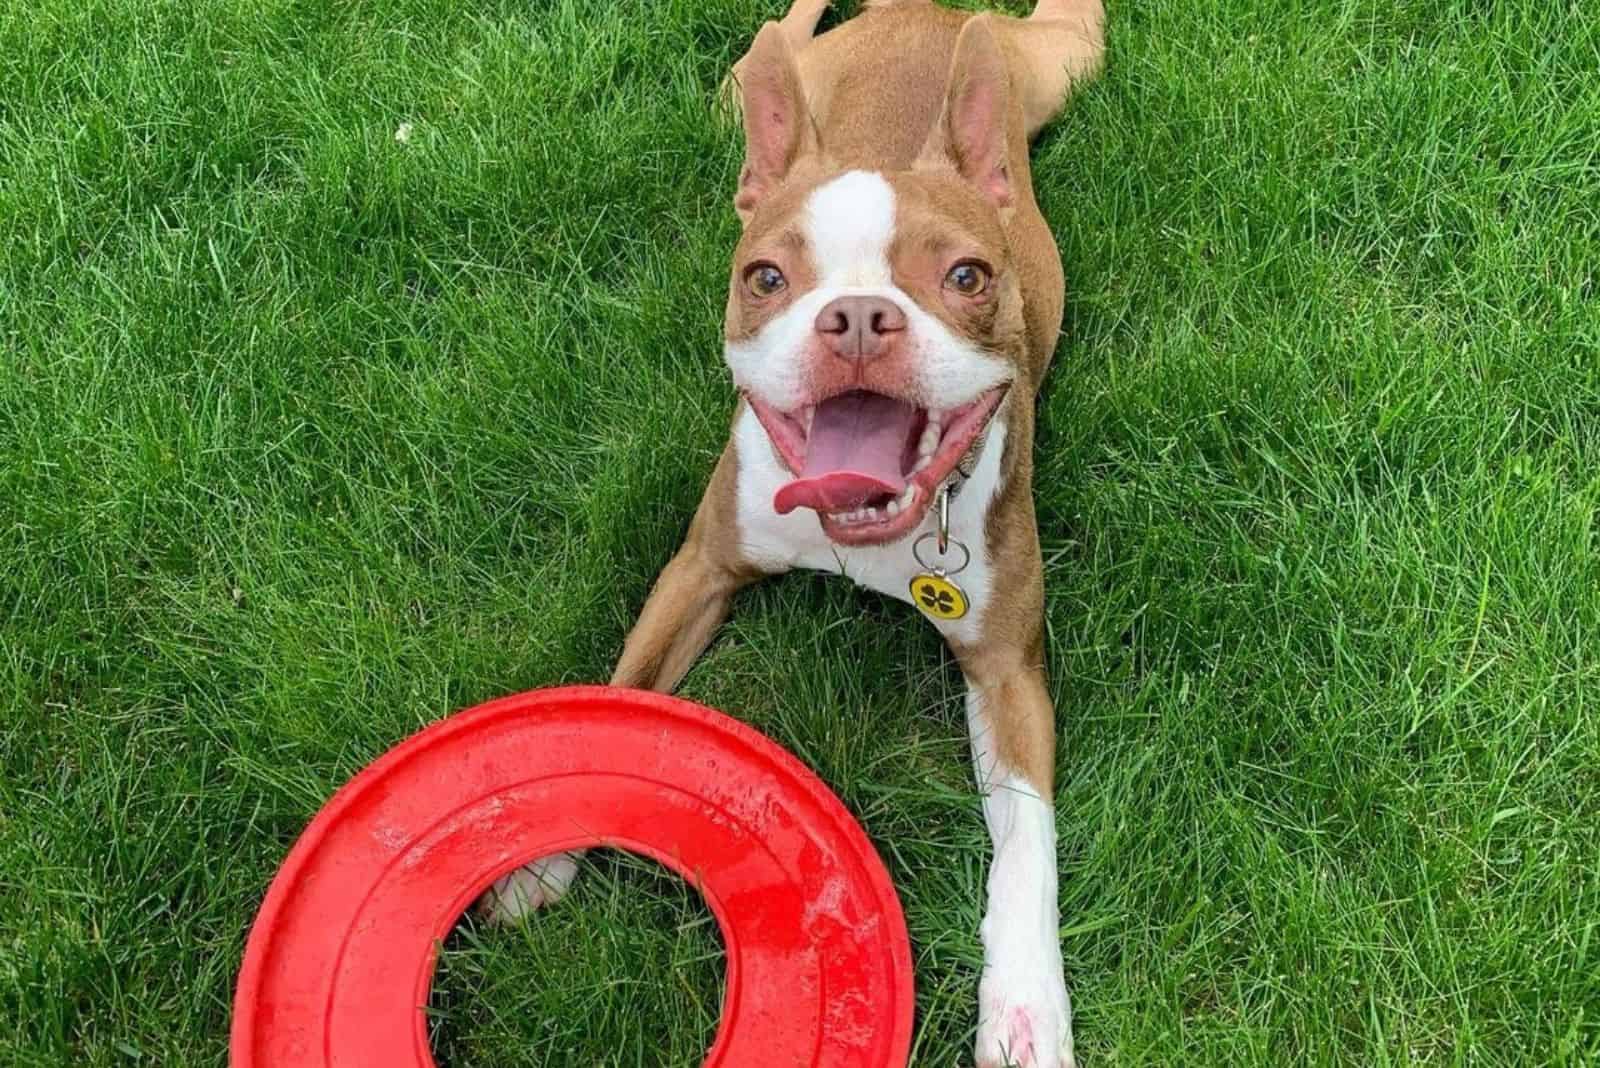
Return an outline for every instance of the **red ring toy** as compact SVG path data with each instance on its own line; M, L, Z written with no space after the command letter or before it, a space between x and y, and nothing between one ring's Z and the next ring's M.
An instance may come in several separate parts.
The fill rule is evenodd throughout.
M869 840L836 796L796 758L751 728L703 706L663 695L608 687L570 687L534 691L486 703L433 724L382 756L340 789L303 832L269 889L249 936L235 998L230 1057L232 1068L323 1068L434 1066L424 1015L438 946L466 907L501 875L534 858L576 848L611 846L646 855L676 871L702 893L719 923L725 947L726 979L722 1024L705 1066L812 1066L816 1068L905 1068L914 1005L909 940L894 886Z

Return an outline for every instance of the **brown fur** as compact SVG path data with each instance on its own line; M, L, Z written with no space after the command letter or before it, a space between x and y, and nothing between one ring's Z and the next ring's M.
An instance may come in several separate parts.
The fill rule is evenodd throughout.
M895 218L888 258L893 285L952 332L1011 364L1010 386L997 416L1006 426L999 481L983 521L991 581L976 639L949 643L977 700L980 731L1005 772L1024 777L1047 803L1053 796L1055 721L1046 680L1043 571L1032 493L1035 397L1052 356L1062 321L1065 281L1056 245L1033 196L1027 142L1060 108L1072 84L1097 70L1102 50L1101 0L1040 0L1029 19L951 11L924 0L867 0L862 14L820 37L812 36L827 0L796 0L782 21L765 25L729 77L746 129L746 158L733 203L745 227L732 263L725 330L729 342L747 339L818 283L799 214L818 185L849 170L879 171L894 191ZM736 480L739 456L730 438L679 552L664 569L624 647L612 683L666 691L676 687L726 616L736 590L761 575L741 549ZM816 348L827 344L818 328L795 354L814 398L858 387L906 399L919 381L909 348L888 333L871 360L838 358ZM1061 1028L1061 1068L1072 1064L1066 991L1059 992L1065 1017L1044 1009L1049 990L1004 988L1005 955L993 959L986 932L986 982L999 981L1000 1004L1021 998L1024 1037L1031 1026ZM992 1001L979 1031L977 1063L986 1068L1011 1060L999 1012ZM991 274L979 294L946 285L952 264L976 260ZM788 284L770 293L751 291L746 274L762 261L779 268ZM780 416L774 441L788 441Z
M1103 49L1101 0L1042 0L1028 20L953 11L922 0L879 0L827 35L812 37L826 0L798 0L780 23L769 23L732 71L736 103L746 110L748 157L736 203L747 226L734 259L726 321L729 339L749 336L811 284L789 228L798 207L820 182L849 168L882 171L895 190L899 214L891 257L896 283L951 326L1013 359L1018 377L1003 406L1007 432L1001 487L985 520L996 583L979 640L953 649L970 684L980 693L1001 761L1023 773L1047 799L1052 793L1054 725L1044 672L1042 565L1032 498L1033 399L1051 358L1062 318L1065 284L1055 242L1033 199L1027 142L1059 109L1071 85L1095 72ZM736 453L729 442L680 552L664 571L624 649L613 682L666 690L674 687L725 616L734 591L760 575L740 554L734 503ZM1005 129L1001 155L987 159L962 154L965 94L997 87L1004 100ZM932 298L952 254L1008 263L980 300ZM786 294L754 299L743 285L744 270L758 259L774 261L794 283ZM794 93L801 93L810 120L771 122Z
M612 677L611 684L669 692L677 686L728 614L734 593L762 575L744 561L738 549L735 495L737 455L731 446L724 450L691 524L684 545L664 569L629 637Z

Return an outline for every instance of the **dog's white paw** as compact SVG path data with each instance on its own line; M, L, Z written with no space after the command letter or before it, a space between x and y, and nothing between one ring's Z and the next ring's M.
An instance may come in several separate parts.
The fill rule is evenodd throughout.
M558 853L535 861L511 872L495 881L478 903L477 913L491 923L502 924L521 920L537 909L557 902L568 891L578 871L577 853Z
M980 984L979 1024L976 1047L976 1068L1074 1068L1070 1008L1067 991L1060 978L1042 970L1037 974L1025 974L1033 969L1010 970L989 968Z

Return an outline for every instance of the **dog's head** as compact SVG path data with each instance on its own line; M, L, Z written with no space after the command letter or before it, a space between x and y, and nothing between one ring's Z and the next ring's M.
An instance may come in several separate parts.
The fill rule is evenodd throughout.
M747 157L734 203L745 227L734 257L726 319L726 358L735 380L794 479L779 489L773 505L781 513L805 506L817 512L827 536L841 544L879 544L900 538L920 525L940 487L982 435L1025 363L1022 292L1004 224L1014 195L1007 163L1008 120L1006 71L996 38L983 19L973 19L960 35L940 116L912 169L887 173L845 169L830 160L808 111L793 55L775 23L763 28L740 70Z

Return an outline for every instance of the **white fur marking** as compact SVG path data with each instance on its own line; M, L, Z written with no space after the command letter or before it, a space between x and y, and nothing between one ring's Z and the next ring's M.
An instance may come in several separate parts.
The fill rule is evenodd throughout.
M821 287L832 286L864 287L893 285L888 250L894 232L895 196L888 182L878 173L858 170L846 173L816 188L807 200L801 221Z
M836 544L825 536L815 512L801 508L783 516L773 509L773 494L793 477L776 458L769 437L747 406L734 428L733 438L738 458L736 499L738 531L743 557L770 572L797 567L843 574L862 586L910 602L909 581L922 570L911 553L915 538L934 528L936 518L932 508L917 529L889 545L849 547ZM1006 428L998 416L989 428L970 479L951 503L951 536L968 546L972 559L965 569L949 577L967 593L969 612L955 621L932 621L944 636L968 643L976 642L992 595L993 569L987 546L986 515L1000 488L1000 472Z
M986 964L981 982L977 1061L980 1068L1008 1063L1004 1057L1027 1068L1054 1068L1072 1063L1070 1012L1060 955L1054 815L1052 807L1026 780L998 761L979 695L969 687L966 703L976 776L994 852L987 884L988 903L981 929ZM1017 1046L1030 1044L1033 1057L1024 1060Z
M481 908L489 922L500 924L518 921L537 909L558 902L570 888L578 872L577 854L564 852L541 858L515 870L495 881L482 900Z

